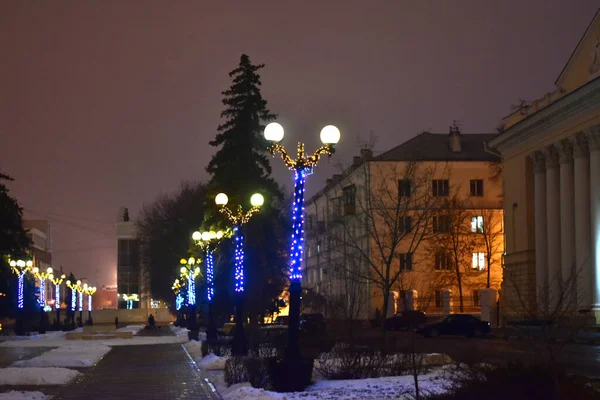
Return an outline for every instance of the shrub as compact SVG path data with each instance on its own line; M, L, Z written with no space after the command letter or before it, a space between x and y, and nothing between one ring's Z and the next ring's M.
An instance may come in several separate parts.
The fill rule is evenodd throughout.
M291 359L293 360L283 359L280 360L273 358L269 360L269 371L271 376L274 389L278 392L289 392L302 391L305 387L309 385L312 379L313 359Z
M248 380L253 388L267 388L271 382L271 378L266 360L262 358L249 357L245 359L245 364Z
M212 353L219 357L231 355L231 342L224 340L216 340L218 341L208 342L207 347L207 354Z
M246 357L230 357L225 364L224 375L224 379L228 386L238 383L247 382L248 380L248 374L245 362Z
M360 379L378 377L385 374L384 370L390 362L390 357L378 349L366 346L343 344L338 344L333 347L331 351L326 353L321 353L318 359L317 370L322 376L328 379Z

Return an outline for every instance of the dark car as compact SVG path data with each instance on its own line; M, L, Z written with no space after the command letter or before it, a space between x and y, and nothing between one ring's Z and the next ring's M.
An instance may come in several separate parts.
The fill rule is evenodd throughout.
M275 325L283 325L287 326L289 323L289 316L278 316L274 322Z
M325 326L326 327L324 318L322 314L302 314L300 317L300 329L302 332L313 333L319 333L325 330Z
M480 337L490 333L490 326L489 322L479 320L479 319L471 315L465 314L454 314L448 316L439 322L424 325L418 328L416 332L428 337L436 337L440 335L463 335L469 337Z
M421 311L415 311L406 311L396 314L390 318L386 319L386 330L395 330L410 329L414 329L421 325L425 323L427 319L426 315Z

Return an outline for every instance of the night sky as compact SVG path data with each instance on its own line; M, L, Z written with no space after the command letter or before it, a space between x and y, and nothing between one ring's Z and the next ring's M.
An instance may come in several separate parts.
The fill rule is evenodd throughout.
M127 205L135 218L142 204L177 188L182 180L207 180L204 168L214 151L208 144L220 123L221 91L230 86L228 72L236 67L241 53L247 53L253 62L267 64L262 71L263 95L286 129L284 143L295 149L296 140L306 141L308 151L316 147L321 126L336 123L343 135L333 162L320 166L307 185L310 195L336 170L335 162L347 163L358 151L359 136L366 141L371 131L379 138L374 149L384 151L423 131L446 132L453 120L459 120L463 133L493 132L518 98L535 99L553 89L553 84L597 9L598 0L436 1L304 1L295 6L280 1L178 2L154 1L4 1L0 2L0 169L17 179L8 187L26 210L26 217L48 219L52 222L54 263L98 285L116 283L116 240L113 232L119 207ZM279 160L273 161L277 179L289 188L290 174Z

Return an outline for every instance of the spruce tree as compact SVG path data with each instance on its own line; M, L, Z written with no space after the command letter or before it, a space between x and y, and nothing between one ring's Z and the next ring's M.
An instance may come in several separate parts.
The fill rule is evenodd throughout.
M231 226L215 211L214 196L221 191L229 196L229 207L234 208L241 204L245 211L250 207L250 196L259 191L265 197L265 204L245 227L245 311L254 323L270 309L282 292L285 282L283 271L285 267L289 227L281 210L284 197L282 191L271 176L271 166L266 149L268 144L263 135L264 126L277 116L268 109L260 91L261 81L258 72L265 64L253 65L245 53L241 58L238 67L229 74L233 81L231 87L222 93L225 110L221 113L224 123L218 127L218 133L210 145L219 148L205 170L212 176L209 184L210 194L206 208L213 213L206 222L212 225ZM222 298L225 293L232 294L233 270L233 248L231 243L225 243L221 249L223 257L215 270L215 301L222 305L231 304L231 299ZM217 304L217 309L223 308Z

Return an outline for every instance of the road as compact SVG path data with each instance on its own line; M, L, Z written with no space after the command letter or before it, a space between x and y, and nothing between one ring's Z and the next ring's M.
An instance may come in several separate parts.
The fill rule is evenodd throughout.
M503 364L513 362L529 363L538 360L547 360L551 349L561 363L566 367L568 372L583 375L600 378L600 346L577 344L556 344L549 347L539 343L531 343L526 340L509 340L493 338L485 338L479 339L449 336L436 338L425 338L410 332L393 332L388 335L397 338L399 344L405 342L410 344L414 337L416 349L421 352L433 353L435 352L447 354L455 360L468 363L479 362L488 362L492 364Z

